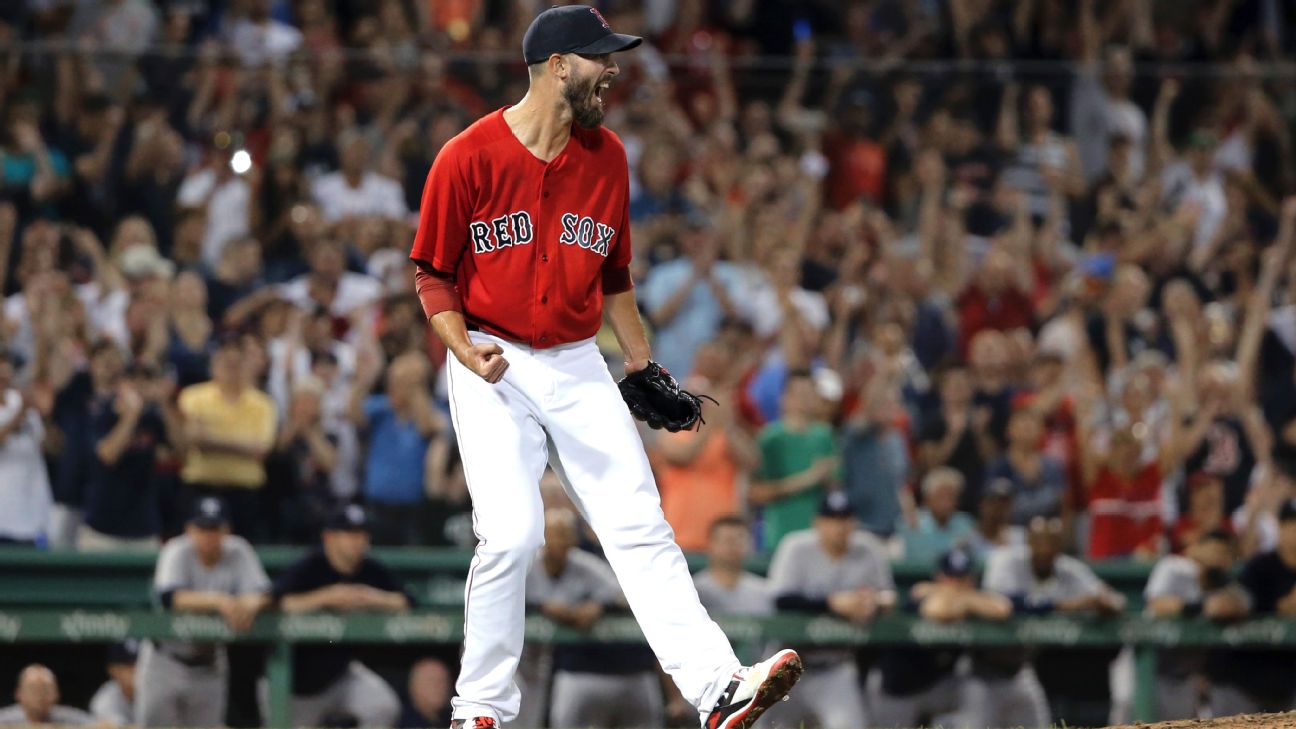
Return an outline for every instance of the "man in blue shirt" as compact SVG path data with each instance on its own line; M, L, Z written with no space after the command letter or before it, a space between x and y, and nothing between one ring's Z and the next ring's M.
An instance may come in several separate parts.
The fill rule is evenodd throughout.
M969 540L975 529L975 520L968 514L957 511L958 500L964 484L962 475L954 468L942 467L933 470L922 480L921 493L924 506L918 509L912 524L902 518L897 524L897 536L903 547L903 557L907 560L934 564L941 555Z
M720 244L710 221L702 217L690 216L680 237L682 256L652 268L640 292L641 300L656 331L653 349L655 359L670 371L680 375L690 373L696 349L714 338L723 320L737 314L735 303L740 293L741 273L734 264L719 260Z
M377 544L416 544L423 538L421 523L424 500L425 457L432 438L447 431L446 420L434 406L427 393L428 364L423 354L411 351L395 358L387 369L384 393L375 395L369 394L378 377L376 368L358 373L351 405L351 417L358 427L367 430L368 452L364 470L364 497L373 518L373 533Z

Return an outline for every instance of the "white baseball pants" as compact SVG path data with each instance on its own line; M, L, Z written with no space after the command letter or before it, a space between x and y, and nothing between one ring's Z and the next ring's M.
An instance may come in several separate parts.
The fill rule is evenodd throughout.
M523 644L525 580L543 539L543 509L538 485L547 462L553 467L575 505L594 530L647 641L686 699L705 716L740 665L726 637L701 606L684 558L661 511L660 498L636 427L593 339L547 349L535 349L478 332L469 333L474 343L499 343L510 366L500 383L488 384L450 355L447 375L452 417L473 506L474 526L478 542L466 585L464 651L452 709L455 720L487 715L505 723L517 717L520 693L514 679Z

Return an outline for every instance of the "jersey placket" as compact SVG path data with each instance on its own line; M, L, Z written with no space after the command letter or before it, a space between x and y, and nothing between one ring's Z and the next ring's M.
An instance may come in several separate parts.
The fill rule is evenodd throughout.
M568 153L566 148L546 165L540 179L537 218L543 222L536 230L544 230L544 235L537 235L534 270L535 270L532 307L533 313L533 346L545 347L549 345L551 334L548 330L553 321L548 299L553 285L555 265L550 260L558 255L557 230L559 215L552 209L553 189L557 184L557 169Z

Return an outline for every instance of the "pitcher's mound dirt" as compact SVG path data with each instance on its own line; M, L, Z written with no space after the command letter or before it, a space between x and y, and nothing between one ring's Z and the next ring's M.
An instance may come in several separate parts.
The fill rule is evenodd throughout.
M1119 727L1110 727L1109 729L1261 729L1296 729L1296 711L1287 713L1243 715L1205 720L1187 720L1152 723L1140 723L1123 725Z

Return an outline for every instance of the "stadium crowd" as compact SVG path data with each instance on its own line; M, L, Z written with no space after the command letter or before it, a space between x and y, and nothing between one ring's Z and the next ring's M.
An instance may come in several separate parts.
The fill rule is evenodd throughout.
M1296 205L1291 140L1296 84L1273 65L1296 54L1296 5L1282 0L863 0L841 2L615 0L598 4L617 30L649 38L622 62L605 123L624 139L631 168L635 284L658 359L690 388L713 396L700 432L645 433L667 516L683 549L713 554L699 588L715 608L825 612L864 622L883 610L914 610L931 619L1000 618L1020 611L1124 609L1084 562L1124 558L1155 564L1147 602L1156 614L1296 614ZM0 542L84 550L154 547L194 528L195 509L216 502L231 532L250 543L317 544L349 505L364 505L364 531L379 545L473 546L467 488L458 463L441 374L445 353L422 319L407 258L424 178L439 147L477 117L524 94L520 31L547 2L295 0L32 0L0 6ZM901 655L862 673L850 655L825 652L801 694L859 692L858 711L899 724L957 709L985 724L1047 722L1047 705L1027 655ZM1162 706L1197 712L1201 675L1214 677L1214 711L1291 707L1296 689L1274 655L1166 659ZM541 586L578 602L535 601L553 619L585 627L620 599L588 564L577 587L558 585L567 557L545 553ZM545 658L555 685L537 720L621 721L571 709L590 655ZM890 559L930 563L937 576L913 595L894 594ZM768 586L737 569L748 544L773 560ZM597 658L652 683L641 654ZM22 679L48 697L53 679L37 668ZM552 475L542 485L551 507L569 509ZM821 726L857 726L857 719L818 714ZM604 347L615 374L620 357L610 336ZM667 690L658 712L682 714Z

